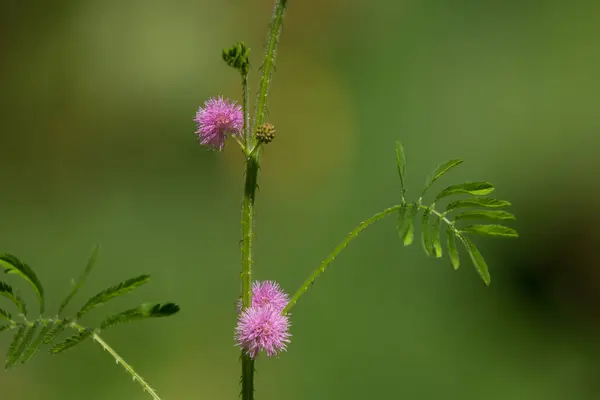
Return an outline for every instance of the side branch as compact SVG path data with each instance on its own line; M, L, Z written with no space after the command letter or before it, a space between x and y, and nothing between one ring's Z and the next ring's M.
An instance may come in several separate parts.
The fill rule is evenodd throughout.
M292 297L290 301L283 311L283 313L288 313L298 300L308 289L315 281L326 269L330 263L334 261L338 254L347 247L350 242L369 226L373 223L383 218L388 215L398 211L403 205L395 205L395 206L388 208L383 211L360 223L358 227L351 232L349 234L344 241L337 246L334 250L308 278L305 282Z

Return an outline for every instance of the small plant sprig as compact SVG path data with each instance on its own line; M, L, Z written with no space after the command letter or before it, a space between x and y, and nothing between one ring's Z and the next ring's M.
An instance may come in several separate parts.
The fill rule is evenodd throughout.
M425 198L432 185L447 173L462 163L460 159L453 159L440 165L434 170L417 199L411 202L406 199L407 190L405 186L406 164L404 150L399 142L396 146L396 162L400 180L399 203L376 214L359 224L314 271L290 298L275 282L252 282L253 246L255 218L254 206L256 197L261 147L270 143L275 138L275 126L265 121L268 97L283 20L288 0L277 0L267 37L257 99L252 119L249 112L248 77L250 69L250 49L242 42L222 51L222 56L225 62L240 73L242 84L242 106L222 98L210 99L198 111L194 119L198 126L196 133L201 143L217 150L223 150L226 138L231 135L239 145L245 158L245 176L242 214L241 265L241 291L237 325L234 336L242 351L241 396L243 400L253 400L255 361L263 351L269 358L286 349L290 341L290 310L347 245L373 223L390 215L396 215L398 220L397 231L405 247L411 245L415 237L416 220L420 219L421 244L427 256L442 258L445 246L452 268L458 269L460 264L457 242L463 245L477 271L487 286L491 282L487 263L471 238L472 234L500 237L517 237L517 231L496 222L514 220L514 215L502 209L511 205L508 201L486 197L496 189L490 182L465 182L446 187L429 200ZM468 224L474 220L493 221L487 224ZM442 230L446 231L444 247L442 243ZM458 194L469 197L457 198Z
M161 400L154 389L111 347L99 335L103 330L132 321L170 316L179 312L179 306L173 303L147 303L106 317L97 328L91 328L79 322L87 313L113 299L127 294L149 282L151 277L145 274L134 277L101 291L87 301L75 315L63 316L66 307L84 284L96 263L100 248L96 245L81 276L74 282L71 291L60 304L57 314L51 317L44 317L45 303L44 289L33 269L13 255L7 254L0 255L0 267L8 274L14 274L28 282L33 289L39 302L40 315L32 319L28 315L28 308L16 290L6 282L0 280L0 296L7 298L17 310L16 318L8 311L0 307L0 319L5 323L0 325L0 332L16 330L6 355L5 368L9 369L19 362L23 364L30 360L43 346L49 346L50 354L58 354L72 348L88 339L92 339L113 357L153 399ZM75 335L58 340L66 329L75 330Z

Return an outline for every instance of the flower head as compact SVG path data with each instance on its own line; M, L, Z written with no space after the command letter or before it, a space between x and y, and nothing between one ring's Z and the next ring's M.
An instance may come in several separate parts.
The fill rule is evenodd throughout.
M289 301L289 297L281 288L277 282L273 281L254 281L252 287L252 307L259 308L267 305L271 305L281 311L286 307ZM240 297L237 303L237 312L240 313L242 309L242 301Z
M260 351L264 350L269 357L273 356L286 349L286 345L290 342L289 325L289 319L287 315L282 315L281 311L271 305L267 305L263 307L251 307L243 311L239 318L235 333L235 338L239 346L243 348L252 359L256 358Z
M212 98L205 102L204 107L200 107L196 114L194 120L198 125L196 132L200 139L201 144L210 146L218 150L222 150L227 134L241 136L244 122L244 117L241 107L234 102L233 103L220 97L218 98Z
M271 281L255 281L252 286L253 297L252 298L252 307L262 307L268 305L270 305L281 311L286 307L289 301L289 297L281 288L277 282Z

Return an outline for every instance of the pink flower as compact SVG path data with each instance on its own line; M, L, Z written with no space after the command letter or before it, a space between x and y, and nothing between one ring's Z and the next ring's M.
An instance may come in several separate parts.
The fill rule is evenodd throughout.
M201 144L211 147L217 150L222 150L224 145L227 134L241 136L243 130L244 118L241 107L234 102L230 102L221 97L217 98L212 98L205 102L204 107L200 107L196 114L194 121L199 125L195 133L199 136Z
M289 297L281 288L277 282L273 281L254 281L252 287L252 307L259 308L267 305L271 305L275 308L281 311L286 307L289 301ZM241 312L242 306L241 298L238 302L237 307L238 314Z
M253 360L263 349L269 357L276 355L285 350L287 345L290 341L289 325L289 319L287 315L282 315L280 310L271 305L267 305L262 307L251 307L243 311L239 319L235 332L235 338L239 346L245 350Z

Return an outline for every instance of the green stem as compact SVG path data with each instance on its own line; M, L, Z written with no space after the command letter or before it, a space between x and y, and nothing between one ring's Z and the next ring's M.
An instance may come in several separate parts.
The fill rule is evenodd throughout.
M386 209L381 212L374 215L368 219L360 223L358 227L351 232L349 234L344 241L339 244L333 251L309 277L296 293L292 297L290 301L283 311L284 314L289 312L299 299L326 269L330 263L334 261L338 254L347 247L350 242L369 226L373 223L399 210L403 205L396 205Z
M276 0L274 11L268 34L267 45L265 51L264 62L262 66L262 74L260 82L258 97L255 115L255 119L253 129L255 134L257 128L264 122L266 111L268 94L274 68L277 47L281 33L283 19L288 1L286 0Z
M244 116L244 137L246 146L245 147L248 152L251 148L252 144L252 137L250 129L250 124L249 101L248 73L242 73L242 81L243 95L242 108Z
M138 382L147 393L155 400L161 400L157 394L143 378L136 372L132 366L128 364L125 360L96 333L92 333L92 339L99 344L115 359L116 363L122 365L125 370L132 376L134 381ZM86 329L82 326L74 322L70 323L70 325L72 328L80 332Z
M245 131L247 150L243 208L242 212L242 271L241 275L242 287L242 302L244 308L251 306L252 295L251 291L252 273L252 246L254 222L254 202L256 194L260 152L256 142L256 130L264 121L266 110L268 93L275 61L276 51L286 6L288 0L276 0L275 9L269 30L264 62L262 67L263 71L260 83L255 115L254 126L250 130L249 119L245 115ZM242 400L254 400L254 361L242 349ZM243 97L247 107L246 89ZM247 80L242 82L246 84Z

